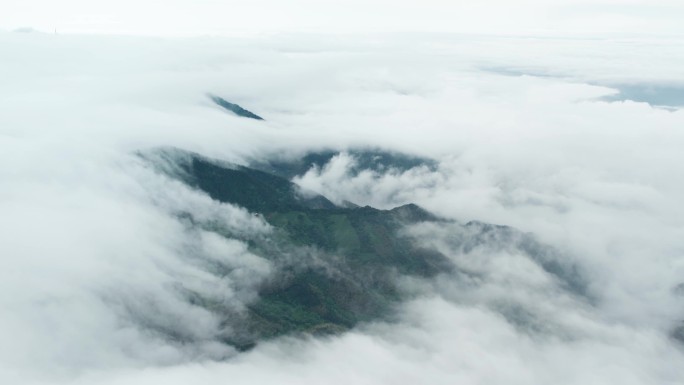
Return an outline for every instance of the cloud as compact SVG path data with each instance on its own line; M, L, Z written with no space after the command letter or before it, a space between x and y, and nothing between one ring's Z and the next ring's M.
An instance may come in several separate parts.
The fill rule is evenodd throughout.
M520 333L496 313L474 307L457 306L438 298L425 298L408 304L399 325L381 324L369 325L367 329L330 340L287 340L265 346L229 364L217 363L119 373L114 377L95 375L88 376L79 383L128 384L142 384L164 382L172 384L193 381L212 383L221 379L229 379L236 383L266 383L277 382L286 384L323 382L332 384L354 382L365 384L413 383L423 381L439 384L464 383L497 384L503 382L518 384L552 381L561 384L591 383L598 384L620 381L629 384L646 383L656 376L662 383L676 383L681 377L681 370L666 358L681 354L661 337L621 327L609 327L580 315L571 320L589 332L585 337L570 341L551 338L531 337ZM641 371L631 371L636 365Z
M0 60L0 235L0 295L1 377L8 383L132 383L182 382L377 383L676 383L682 381L682 354L668 334L684 317L684 305L673 289L683 281L682 158L684 115L632 101L614 102L596 100L615 91L601 86L606 80L673 81L680 78L679 40L508 39L413 35L372 39L292 35L261 39L154 39L2 33ZM137 154L161 147L177 147L240 164L264 156L293 156L312 149L376 147L434 158L437 166L401 170L348 172L355 159L349 151L295 179L304 187L341 200L387 208L413 201L440 215L463 223L474 220L513 226L558 250L564 264L579 267L589 295L575 295L525 251L505 247L457 249L448 241L458 235L446 228L415 228L413 234L447 254L465 273L432 281L402 280L414 299L397 310L396 320L367 324L338 338L273 340L239 356L217 340L231 331L214 314L186 300L189 292L201 293L238 312L256 296L256 286L275 272L273 264L251 253L245 242L272 231L264 221L240 208L218 203L147 166ZM207 91L264 114L269 120L256 122L225 114L205 97ZM507 76L480 70L484 67L536 69L561 76ZM199 224L218 223L229 231L229 238L188 223L187 213ZM214 274L218 263L228 274Z

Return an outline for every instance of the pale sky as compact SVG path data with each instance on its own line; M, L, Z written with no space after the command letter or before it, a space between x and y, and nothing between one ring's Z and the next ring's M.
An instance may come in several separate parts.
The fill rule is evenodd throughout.
M663 0L560 0L556 1L526 0L517 1L487 0L474 2L433 0L411 1L369 0L292 0L286 1L264 0L237 1L195 0L129 0L109 1L77 0L4 0L0 17L0 29L13 30L20 28L31 28L47 32L82 33L131 34L184 36L201 35L232 35L246 33L301 32L446 32L520 35L669 34L684 34L684 5L681 1Z

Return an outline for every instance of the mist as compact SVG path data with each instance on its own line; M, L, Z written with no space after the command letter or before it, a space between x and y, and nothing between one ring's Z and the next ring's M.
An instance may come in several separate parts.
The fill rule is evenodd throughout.
M684 152L684 116L679 102L646 101L618 85L670 84L674 94L684 78L680 38L537 38L477 36L441 33L372 35L278 34L266 37L135 37L4 32L0 34L0 235L0 337L0 377L3 383L47 384L250 383L447 383L672 384L684 382L684 355L674 333L684 319L684 262ZM334 150L341 154L293 179L296 184L331 200L388 209L412 202L453 223L483 222L514 227L515 233L494 232L488 243L462 247L475 236L457 226L416 225L403 231L417 243L445 254L460 272L429 279L398 277L410 300L398 306L392 318L365 323L344 334L324 337L290 336L267 341L242 354L220 340L234 332L209 311L188 302L188 292L200 293L230 309L238 318L257 296L259 284L278 276L278 265L249 251L249 240L271 236L272 227L262 218L240 207L218 202L161 172L170 164L158 159L154 168L140 156L162 148L178 148L239 165L267 158L294 158L309 151ZM354 148L375 148L430 158L435 164L407 169L355 170ZM520 246L528 236L544 245L561 270L551 271ZM218 95L263 117L264 121L239 118L213 104L207 93ZM218 222L228 231L221 237L206 228Z

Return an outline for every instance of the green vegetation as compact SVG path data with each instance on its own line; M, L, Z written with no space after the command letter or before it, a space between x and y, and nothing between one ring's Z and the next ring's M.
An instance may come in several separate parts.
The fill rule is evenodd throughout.
M306 169L308 160L322 161L333 156L325 153L291 164L282 163L277 173L224 163L175 149L166 149L139 155L156 163L160 170L207 194L216 200L241 206L260 215L273 226L274 230L268 237L234 233L217 222L197 222L191 212L179 213L178 217L190 227L198 226L226 237L235 237L246 242L251 252L270 260L275 268L268 281L261 283L257 300L238 310L189 290L183 293L190 302L220 316L227 332L221 341L242 350L249 349L261 340L294 333L321 334L339 333L365 321L369 321L390 315L394 305L403 299L402 291L396 286L398 276L429 277L455 269L449 260L438 252L418 247L409 239L401 235L403 226L423 222L453 227L458 230L449 235L448 242L466 254L476 248L506 249L525 254L571 292L581 296L587 296L587 283L578 269L555 250L538 242L531 236L505 226L498 226L474 221L464 225L440 219L415 205L409 204L388 211L346 203L343 207L335 205L323 196L298 194L298 187L282 176L283 173ZM400 167L390 163L406 158L384 158L367 154L361 158L371 162L385 160L372 167ZM207 268L213 275L222 276L232 273L230 268L218 263L208 263ZM504 316L512 322L524 322L526 315L511 307ZM157 330L178 341L182 338L166 330Z
M226 320L236 332L227 342L241 349L248 349L258 340L291 333L329 334L346 330L363 321L367 321L386 315L396 301L401 299L395 283L397 274L428 277L451 268L445 257L435 252L417 248L406 238L399 236L399 231L404 225L421 221L434 221L438 219L416 205L407 205L391 210L380 210L369 207L337 207L323 196L317 195L304 197L297 193L298 188L286 178L247 167L228 165L192 155L182 157L175 169L181 171L178 177L188 184L205 192L214 199L238 205L259 214L275 228L275 235L267 240L249 240L251 251L272 260L278 268L272 279L261 287L258 300L248 306L247 315L241 318L229 313L225 314ZM221 314L220 305L206 301L194 294L192 302ZM213 231L223 235L221 228L209 227Z

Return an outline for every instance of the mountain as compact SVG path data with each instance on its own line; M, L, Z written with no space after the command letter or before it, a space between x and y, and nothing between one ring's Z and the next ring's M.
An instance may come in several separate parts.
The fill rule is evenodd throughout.
M359 323L391 315L393 307L406 296L397 284L399 275L426 279L456 271L451 260L435 250L421 246L402 232L405 227L422 223L461 228L453 238L464 250L488 243L509 246L530 254L539 265L579 292L583 286L577 272L549 257L554 251L538 244L533 238L506 227L473 222L463 225L442 219L414 204L409 204L388 210L353 205L337 206L323 196L310 192L305 192L283 175L305 172L307 164L320 164L336 155L331 153L311 154L290 164L282 161L260 163L261 169L226 163L184 151L167 149L158 151L156 155L142 154L144 158L168 175L208 195L215 200L240 206L261 217L273 227L273 235L266 239L245 239L251 252L270 260L277 269L272 278L260 285L258 300L249 304L246 313L236 314L193 293L188 294L191 301L220 315L231 331L220 339L241 350L248 349L261 340L294 333L330 334L348 330ZM377 154L359 154L366 162L359 162L360 167L378 167L377 159L399 160L400 165L413 164L403 156L378 158ZM222 229L209 226L209 230L228 236ZM201 226L187 213L193 226ZM263 171L269 167L274 173Z
M208 94L209 98L216 104L221 107L233 113L238 116L258 120L264 120L263 118L255 114L250 111L245 109L238 105L230 102L220 97L214 95Z
M303 175L312 168L321 169L335 157L345 154L353 158L354 162L351 166L349 172L353 176L365 170L382 173L392 170L403 172L419 167L425 167L432 170L436 169L437 164L433 159L372 148L353 148L343 152L332 150L324 150L304 153L297 157L274 157L256 160L250 163L250 167L257 169L288 179Z

